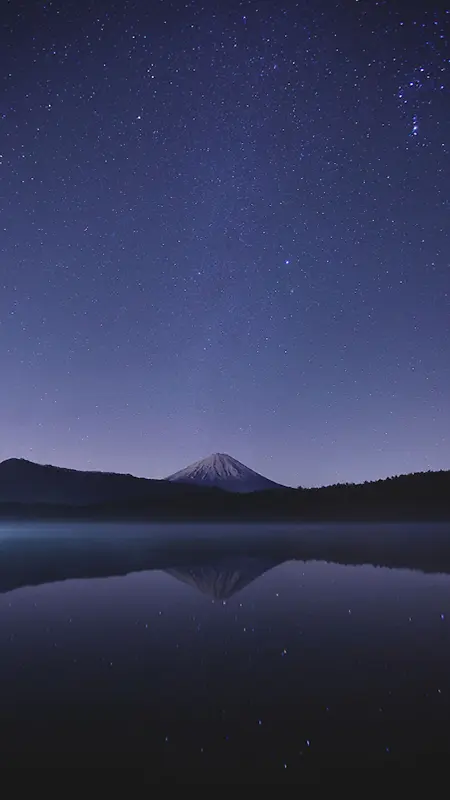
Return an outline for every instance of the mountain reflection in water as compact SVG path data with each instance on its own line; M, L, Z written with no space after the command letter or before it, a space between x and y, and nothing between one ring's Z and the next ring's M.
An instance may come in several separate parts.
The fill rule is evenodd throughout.
M140 571L163 570L175 578L196 587L203 593L219 598L229 597L272 568L286 561L325 561L346 565L371 564L375 566L414 569L425 572L450 573L450 524L337 525L285 526L243 525L129 525L69 524L49 525L0 525L0 593L22 587L72 579L118 576Z
M0 707L0 766L114 766L146 768L149 782L235 783L298 783L326 767L430 764L447 765L450 752L448 726L450 711L450 577L423 572L450 572L449 526L230 526L56 525L0 526ZM381 564L409 569L373 568Z
M230 557L213 565L188 566L184 568L168 568L165 572L180 581L196 588L201 592L216 599L228 599L248 585L266 572L278 565L279 562L247 557L235 558Z

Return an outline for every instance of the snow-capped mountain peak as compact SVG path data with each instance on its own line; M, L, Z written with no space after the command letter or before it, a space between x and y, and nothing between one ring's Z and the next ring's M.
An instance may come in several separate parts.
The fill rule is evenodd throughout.
M221 453L215 453L206 458L192 464L168 477L167 480L174 482L187 483L192 483L219 488L234 492L246 493L256 491L279 488L280 485L261 475L227 454Z

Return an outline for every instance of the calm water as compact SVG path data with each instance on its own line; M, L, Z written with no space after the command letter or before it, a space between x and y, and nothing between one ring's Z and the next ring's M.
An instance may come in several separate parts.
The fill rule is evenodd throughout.
M154 777L197 782L268 780L293 783L317 766L433 764L450 754L450 577L445 574L370 565L365 554L382 545L385 563L415 564L420 553L428 569L440 562L446 572L450 538L449 526L256 527L38 526L0 525L0 764L145 766ZM314 539L320 559L329 551L329 562L314 559Z

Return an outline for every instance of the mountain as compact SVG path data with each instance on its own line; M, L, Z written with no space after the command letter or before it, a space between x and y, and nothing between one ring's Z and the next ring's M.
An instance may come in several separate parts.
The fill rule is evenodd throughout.
M221 453L216 453L204 459L194 463L171 475L166 480L171 482L219 488L230 492L241 493L247 493L264 490L285 488L249 468L229 455Z
M142 478L138 478L128 474L124 474L90 471L82 471L40 464L23 459L11 458L0 463L0 503L41 504L51 504L69 506L109 505L120 504L124 506L142 503L159 504L172 504L177 500L185 499L187 495L204 496L205 490L195 486L177 486L167 481Z
M152 480L124 474L75 470L39 464L23 459L10 459L0 463L0 519L47 519L164 520L244 521L249 520L326 520L330 521L397 520L450 520L450 471L409 474L363 484L343 484L312 489L293 489L280 486L241 464L229 456L218 454L187 468L165 480Z

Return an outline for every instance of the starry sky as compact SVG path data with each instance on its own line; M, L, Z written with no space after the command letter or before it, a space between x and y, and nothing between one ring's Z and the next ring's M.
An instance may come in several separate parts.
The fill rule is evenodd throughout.
M450 7L443 2L344 0L172 2L168 0L27 2L11 0L2 7L0 61L0 459L16 456L77 468L122 471L159 478L213 452L226 452L273 479L294 486L365 480L406 472L450 468Z

